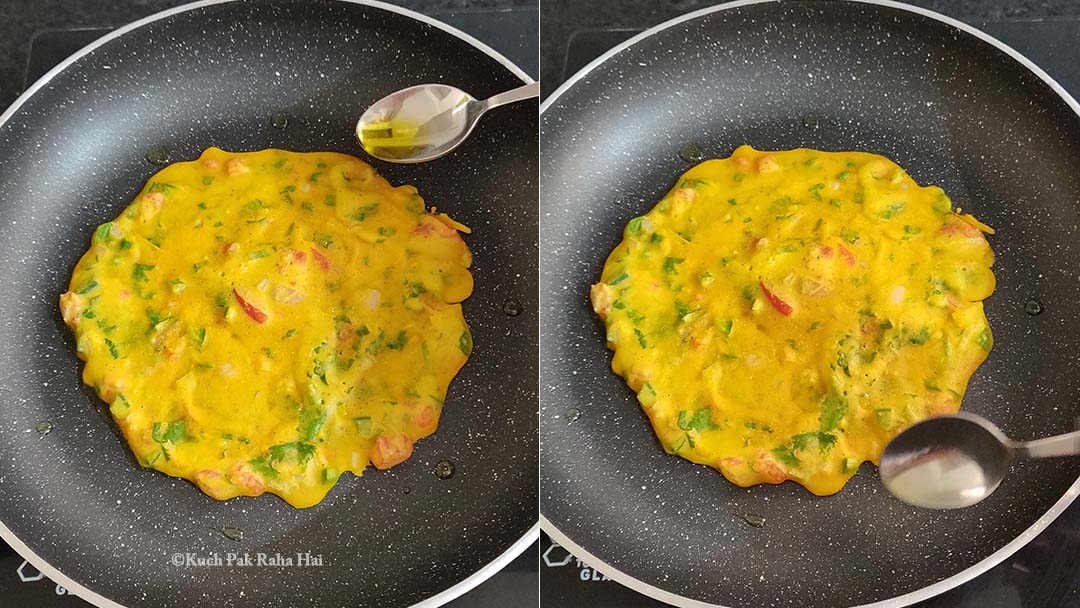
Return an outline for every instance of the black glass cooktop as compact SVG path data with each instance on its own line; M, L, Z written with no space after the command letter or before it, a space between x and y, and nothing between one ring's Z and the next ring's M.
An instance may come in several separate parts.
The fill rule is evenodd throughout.
M537 78L539 53L536 41L539 16L536 8L517 8L500 10L471 10L431 14L436 18L468 33L496 49L533 77ZM11 547L0 541L0 608L83 608L91 606L68 592L65 588L52 582L20 557ZM451 608L503 608L521 603L534 607L538 602L538 546L534 545L501 571L473 590L445 605ZM46 30L36 33L30 42L30 51L25 73L24 90L54 66L81 48L105 34L113 28Z
M972 581L928 601L918 604L918 608L1080 608L1080 505L1078 501L1033 541L1002 563ZM541 536L541 593L544 608L649 608L667 605L635 592L609 579L553 541L546 535ZM976 26L1016 49L1045 70L1075 97L1080 98L1080 17L1036 20L1010 20L974 22ZM640 32L636 29L577 30L568 40L561 79L566 80L598 56ZM550 91L559 83L551 83Z

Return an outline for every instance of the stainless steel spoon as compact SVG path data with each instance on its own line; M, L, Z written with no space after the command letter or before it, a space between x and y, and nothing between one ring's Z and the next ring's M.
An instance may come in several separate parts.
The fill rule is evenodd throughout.
M1014 442L988 420L970 413L961 413L956 415L936 417L915 424L897 435L884 449L879 466L880 476L887 489L900 499L915 506L944 509L971 506L987 497L998 487L1014 458L1038 458L1080 455L1080 431L1028 442Z
M357 123L356 134L363 148L371 155L382 160L399 163L419 163L439 158L456 148L469 136L478 120L486 111L499 106L539 96L539 83L532 83L483 100L477 100L467 93L455 87L441 84L425 84L402 89L381 99L364 112Z

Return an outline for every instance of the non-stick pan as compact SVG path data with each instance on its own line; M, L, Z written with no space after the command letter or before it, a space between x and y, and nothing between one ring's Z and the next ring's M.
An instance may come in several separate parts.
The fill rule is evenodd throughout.
M601 325L588 305L588 290L629 219L650 209L691 164L678 155L691 142L709 157L727 157L741 143L764 149L864 150L883 154L903 165L920 184L938 184L963 208L993 226L998 288L985 307L996 339L993 351L971 382L963 407L998 422L1012 438L1033 438L1072 430L1080 379L1078 369L1080 294L1080 106L1036 66L988 36L940 15L890 2L806 2L739 2L700 11L648 31L597 60L555 93L541 111L541 213L541 515L546 531L599 570L639 591L681 606L900 606L930 597L978 575L1023 545L1067 507L1079 490L1080 458L1018 463L997 492L974 508L950 511L919 510L895 500L880 484L875 467L865 464L847 487L832 497L816 497L794 483L738 489L715 471L664 453L628 387L612 372ZM764 517L764 527L747 525L746 514Z
M466 239L474 255L475 292L463 307L476 343L470 361L450 387L439 431L418 443L412 459L386 472L370 469L361 479L346 474L321 505L298 511L272 495L216 502L188 483L138 467L102 402L81 382L73 341L57 310L57 300L96 225L116 216L158 168L152 161L194 159L207 146L243 151L272 147L301 151L329 150L364 156L352 134L362 109L392 90L424 82L451 82L481 99L520 84L529 77L478 41L422 16L379 3L284 1L230 2L210 1L161 13L110 34L51 71L0 117L0 295L4 304L0 321L0 536L49 577L99 606L434 606L466 591L529 545L536 531L536 105L521 104L491 112L464 146L443 159L416 167L373 163L391 183L415 185L427 201L474 229ZM228 566L227 554L258 556L290 558L294 566ZM188 553L224 565L186 566ZM298 552L322 559L301 567Z

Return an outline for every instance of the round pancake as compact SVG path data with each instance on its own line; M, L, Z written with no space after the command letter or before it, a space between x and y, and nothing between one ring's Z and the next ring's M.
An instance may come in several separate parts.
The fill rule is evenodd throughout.
M344 154L268 151L234 154L210 147L197 161L174 164L157 173L120 217L99 227L60 301L63 317L76 334L78 356L86 361L82 378L102 396L141 465L191 480L216 499L272 492L299 508L319 503L344 470L360 475L369 462L384 469L408 459L415 441L435 431L448 386L471 352L471 339L459 303L471 294L470 254L459 233L467 228L428 209L412 186L392 187L368 165Z
M594 309L605 320L613 370L629 382L666 451L717 469L739 486L795 480L817 495L837 493L865 460L876 463L885 444L905 426L934 415L957 412L969 378L991 350L992 336L981 303L994 290L993 254L982 232L993 232L969 215L960 215L940 188L918 186L895 162L871 153L809 151L761 152L742 145L727 159L706 161L689 170L651 212L630 221L591 292Z

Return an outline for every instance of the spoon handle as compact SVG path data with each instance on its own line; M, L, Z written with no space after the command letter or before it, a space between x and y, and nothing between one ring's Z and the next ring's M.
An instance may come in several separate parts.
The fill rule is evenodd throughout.
M1056 457L1061 456L1080 455L1080 430L1069 433L1048 438L1025 442L1017 442L1014 446L1015 452L1018 457L1033 458Z
M484 110L527 99L538 97L540 93L540 82L534 82L502 93L491 97L484 101Z

